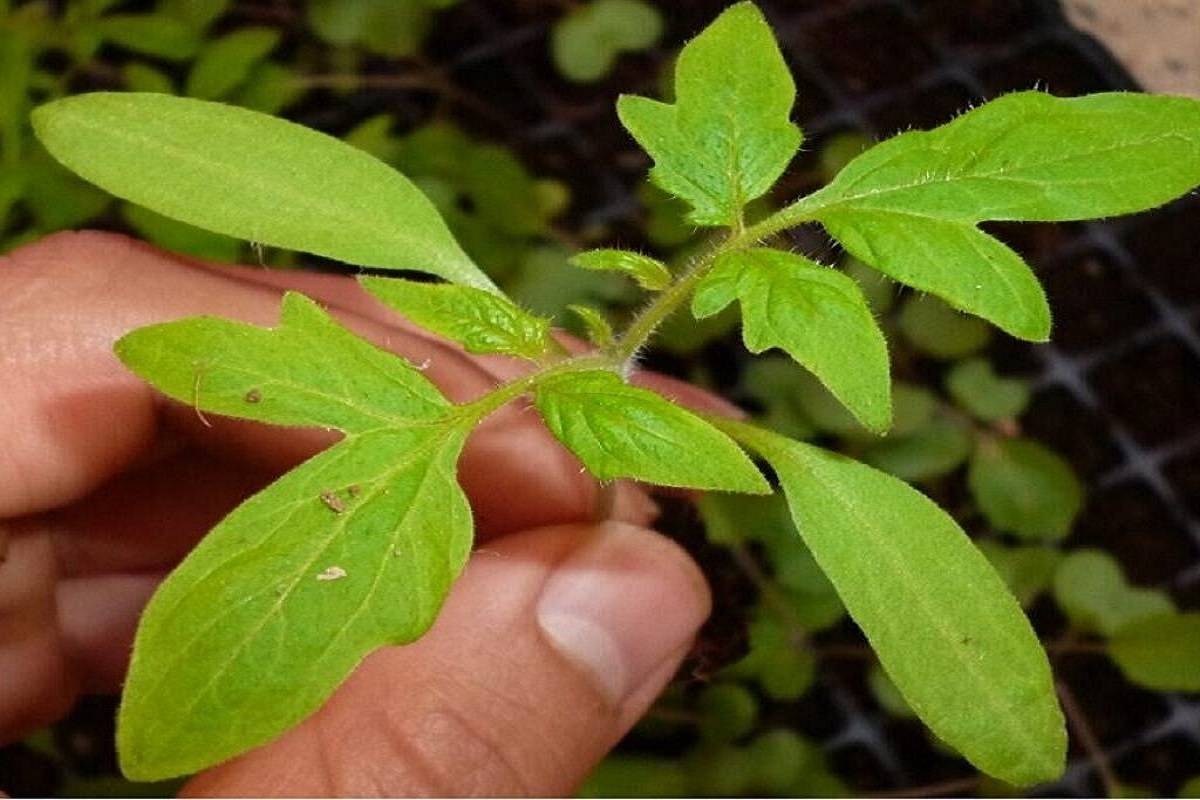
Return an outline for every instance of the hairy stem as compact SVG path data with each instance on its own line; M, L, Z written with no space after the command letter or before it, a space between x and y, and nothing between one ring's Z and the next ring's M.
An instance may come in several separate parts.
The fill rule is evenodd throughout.
M529 392L551 375L591 369L612 369L625 373L630 370L637 355L664 321L688 300L696 287L712 268L717 258L725 253L753 246L776 233L812 218L798 202L750 226L733 231L694 259L672 284L659 294L636 316L611 348L600 354L589 354L556 361L522 377L501 385L482 397L458 408L457 412L478 422L511 401Z

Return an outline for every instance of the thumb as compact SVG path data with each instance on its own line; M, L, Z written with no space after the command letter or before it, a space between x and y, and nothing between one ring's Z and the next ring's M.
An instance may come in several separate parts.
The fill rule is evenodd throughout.
M677 545L653 531L613 522L596 525L557 526L505 537L474 554L434 628L415 645L385 648L368 657L319 712L275 742L199 775L186 786L186 794L256 796L569 795L617 740L636 722L674 673L709 611L709 591L697 567Z

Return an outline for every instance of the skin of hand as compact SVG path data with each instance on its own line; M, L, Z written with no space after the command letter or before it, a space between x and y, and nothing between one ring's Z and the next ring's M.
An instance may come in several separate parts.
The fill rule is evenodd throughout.
M81 693L119 691L139 612L162 577L212 525L248 495L335 439L329 432L282 429L206 415L164 399L121 365L111 353L115 338L141 325L200 314L217 314L263 325L275 325L282 288L295 288L323 302L347 327L420 365L453 401L469 400L524 368L509 359L473 357L397 319L347 278L205 264L166 254L121 236L86 232L57 234L0 258L0 431L0 676L0 743L14 740L64 714ZM414 645L383 648L368 657L315 715L277 740L192 778L184 792L193 795L560 795L570 793L646 709L676 670L710 609L710 596L701 573L679 546L648 528L655 506L637 487L620 486L612 522L589 523L597 489L527 408L516 405L500 411L472 435L460 465L460 477L472 501L480 543L432 630ZM640 382L692 407L729 412L720 401L665 377L642 375Z

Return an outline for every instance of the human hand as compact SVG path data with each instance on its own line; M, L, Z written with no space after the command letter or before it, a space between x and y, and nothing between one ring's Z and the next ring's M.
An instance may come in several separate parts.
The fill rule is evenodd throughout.
M158 582L206 531L244 497L333 440L326 432L287 430L197 414L193 409L166 401L120 365L110 350L116 337L141 325L205 312L274 325L281 287L296 288L325 303L349 328L419 364L453 401L471 399L521 367L501 358L474 358L397 320L346 278L205 265L174 257L115 235L58 234L0 259L0 432L0 664L0 741L11 740L62 715L81 692L116 692L124 675L137 616ZM474 554L433 629L415 645L385 648L368 657L318 713L276 741L193 778L184 791L197 795L564 794L570 792L651 703L678 666L709 609L708 589L696 567L679 547L645 527L653 518L653 505L636 487L620 487L612 523L588 524L596 487L532 415L514 406L499 412L474 434L463 456L459 474L472 502L482 548ZM718 402L683 384L647 376L645 382L690 405L719 407Z

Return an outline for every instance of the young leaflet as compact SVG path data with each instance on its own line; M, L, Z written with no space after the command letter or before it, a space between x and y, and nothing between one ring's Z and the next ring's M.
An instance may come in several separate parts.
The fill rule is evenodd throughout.
M625 381L636 355L667 316L684 307L705 318L738 300L749 350L781 349L813 374L869 429L885 431L893 418L887 347L861 291L849 276L763 243L787 227L817 221L863 263L1026 340L1045 340L1051 324L1044 293L1019 255L977 227L985 220L1067 220L1134 212L1161 204L1200 184L1200 102L1117 92L1067 100L1031 91L1005 96L932 131L901 134L854 157L826 187L748 226L745 205L771 190L803 139L791 118L795 87L767 23L752 3L733 5L683 49L676 66L674 104L626 95L617 103L620 119L655 161L650 179L689 206L691 223L715 230L711 245L676 276L648 255L609 250L581 254L580 267L624 271L655 296L624 332L614 332L595 309L578 309L600 350L571 357L550 337L549 323L508 301L456 243L432 205L410 181L351 145L285 121L214 103L139 93L82 95L48 104L34 113L36 132L53 157L104 189L167 217L223 234L376 268L425 270L452 283L435 285L381 278L363 279L364 288L414 321L479 353L507 354L531 361L531 372L468 404L453 405L412 366L347 332L311 301L290 293L274 330L206 317L136 329L116 344L122 362L164 393L203 412L343 431L344 440L293 470L229 514L164 583L143 615L120 715L119 750L125 774L148 781L193 771L268 741L313 712L372 648L412 641L427 629L471 549L472 516L455 476L456 459L473 426L509 401L530 396L552 432L598 478L630 477L665 486L759 493L770 488L738 443L772 464L807 547L867 636L902 697L937 735L990 775L1020 785L1052 779L1062 772L1066 738L1047 659L1018 604L995 571L948 514L901 481L839 455L741 423L702 418ZM1129 633L1112 644L1126 669L1138 669L1139 642ZM970 397L975 376L965 374L955 389Z

